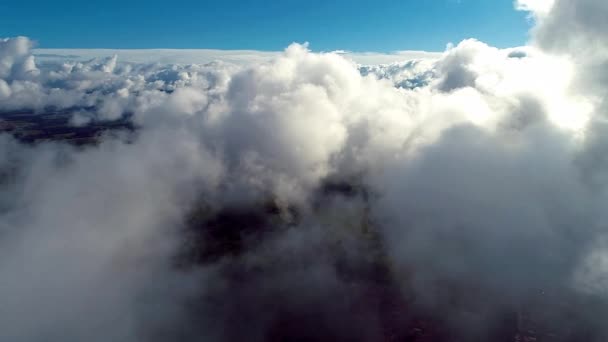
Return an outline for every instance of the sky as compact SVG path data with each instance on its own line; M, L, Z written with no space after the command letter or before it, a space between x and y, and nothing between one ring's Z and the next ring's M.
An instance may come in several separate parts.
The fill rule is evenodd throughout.
M363 0L270 0L266 1L244 0L210 1L206 0L144 1L129 1L109 0L97 3L68 0L47 1L43 0L26 1L0 0L0 36L27 36L37 42L39 48L123 48L138 49L145 48L282 50L292 42L309 42L311 50L320 51L342 50L385 52L403 50L443 51L447 43L458 43L464 39L474 37L495 46L502 47L525 45L530 24L525 13L515 11L512 0L379 0L375 1Z

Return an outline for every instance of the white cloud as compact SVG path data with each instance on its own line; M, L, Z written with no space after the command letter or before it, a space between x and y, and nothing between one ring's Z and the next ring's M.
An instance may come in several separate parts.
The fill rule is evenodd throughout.
M140 50L130 49L34 49L33 52L39 60L47 62L68 60L83 61L109 56L118 55L121 61L136 63L187 64L204 64L219 61L235 64L247 64L265 62L272 60L280 55L281 51L231 50L196 49L144 49ZM388 64L406 60L437 59L441 54L436 52L416 51L397 51L389 53L340 51L333 51L360 64L370 65L375 64Z
M28 38L0 40L0 109L42 112L50 106L72 111L71 124L80 128L99 121L132 120L136 131L102 135L97 145L74 147L64 142L21 143L5 134L0 137L0 314L0 339L13 341L152 340L265 340L271 334L288 339L307 334L312 339L381 340L387 326L398 329L378 308L383 300L394 305L415 298L417 306L432 310L464 340L493 326L477 318L524 307L529 299L548 301L537 290L555 290L566 303L591 295L597 306L572 308L595 338L602 341L607 332L596 320L607 313L605 279L606 200L608 193L604 100L608 84L601 71L606 64L606 27L597 19L608 10L602 1L556 1L549 11L548 2L518 1L518 7L541 15L529 46L500 50L471 38L438 55L422 53L368 54L314 53L295 43L282 52L214 51L34 50ZM176 260L185 246L195 246L192 264L181 265ZM295 326L282 321L288 311ZM554 314L571 314L563 308Z
M541 18L549 13L554 5L555 0L516 0L515 5L518 10L528 11L532 12L536 16Z

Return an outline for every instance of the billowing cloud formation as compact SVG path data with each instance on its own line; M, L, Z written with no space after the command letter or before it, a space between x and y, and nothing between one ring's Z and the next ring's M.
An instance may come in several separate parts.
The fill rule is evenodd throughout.
M449 48L439 59L361 66L337 53L314 53L296 43L271 60L240 65L218 62L201 65L170 65L120 62L120 55L83 62L36 62L27 37L0 40L0 111L15 133L0 135L0 340L19 341L332 340L359 341L426 338L436 340L491 340L529 333L526 324L561 341L604 341L608 335L602 319L608 311L606 203L608 192L605 133L606 79L608 32L599 18L608 14L608 8L599 0L541 2L520 0L516 6L532 12L536 24L530 46L501 50L471 39ZM129 122L94 138L96 143L77 146L65 142L65 131L50 141L23 142L23 114L41 118L49 113L68 113L73 130Z

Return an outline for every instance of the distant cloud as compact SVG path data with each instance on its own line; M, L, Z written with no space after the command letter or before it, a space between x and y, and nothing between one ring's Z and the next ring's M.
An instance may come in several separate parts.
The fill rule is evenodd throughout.
M219 61L241 65L268 61L279 56L281 52L246 50L210 50L200 49L194 50L180 49L152 49L130 50L94 49L34 49L33 54L41 61L63 61L68 60L83 61L115 55L120 56L120 61L135 63L189 64L204 64ZM434 59L439 57L441 53L420 51L398 51L390 53L362 52L341 51L333 51L361 64L386 64L415 59Z

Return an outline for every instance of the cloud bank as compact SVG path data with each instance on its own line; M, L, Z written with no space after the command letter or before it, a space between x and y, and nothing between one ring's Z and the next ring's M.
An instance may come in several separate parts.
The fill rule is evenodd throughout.
M135 63L184 64L205 64L220 60L234 64L243 65L255 63L267 62L279 56L281 51L233 50L193 49L145 49L141 50L135 49L48 49L32 49L33 54L40 62L53 62L69 60L82 62L101 57L119 55L122 61ZM367 65L378 64L389 64L406 60L433 59L439 58L442 53L421 51L398 51L387 53L342 51L334 52L361 64Z
M169 64L147 61L121 61L121 55L84 60L48 56L39 62L27 37L0 39L0 127L13 127L0 136L0 335L2 341L204 341L331 340L358 341L394 340L475 341L530 335L562 341L604 341L608 336L603 320L608 310L606 202L608 196L606 124L608 29L602 20L608 13L608 7L600 0L519 1L515 7L531 12L535 24L529 46L498 50L472 38L450 47L441 56L379 65L360 65L339 53L313 53L304 45L294 44L278 55L243 63L216 61L203 64ZM128 121L130 129L115 129L96 136L94 143L76 146L57 137L25 143L16 132L31 131L29 121L59 114L68 116L73 129Z

